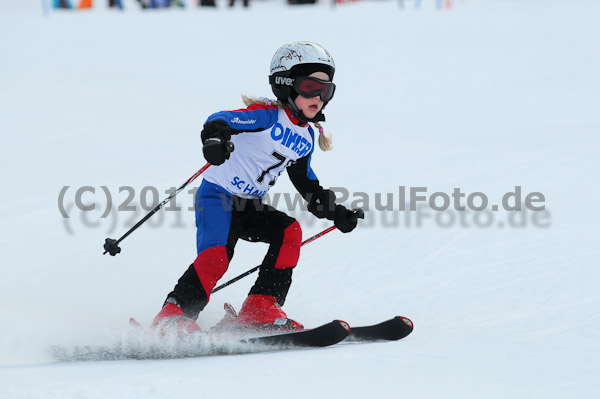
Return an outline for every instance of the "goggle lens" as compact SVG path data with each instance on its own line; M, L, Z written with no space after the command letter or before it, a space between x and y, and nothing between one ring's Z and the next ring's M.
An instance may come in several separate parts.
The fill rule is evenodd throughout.
M310 77L302 77L300 78L296 78L294 84L294 88L298 94L302 95L303 97L310 98L317 96L320 96L323 102L327 102L331 100L334 94L336 85L334 83Z

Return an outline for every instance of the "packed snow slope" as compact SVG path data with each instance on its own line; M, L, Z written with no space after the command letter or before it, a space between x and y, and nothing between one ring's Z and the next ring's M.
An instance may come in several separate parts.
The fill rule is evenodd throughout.
M90 12L52 12L44 18L40 2L1 1L0 6L0 166L2 193L0 200L0 398L9 398L316 398L320 397L503 398L591 398L600 396L600 283L598 233L600 94L599 2L592 0L455 1L452 9L437 10L432 0L415 9L414 2L359 2L333 8L329 4L292 8L275 1L254 1L250 10L220 8L141 12L131 0L123 13L98 7ZM358 326L400 314L412 318L416 327L412 335L400 342L263 354L162 361L128 361L70 364L54 363L47 352L50 345L107 343L126 331L130 315L148 324L179 277L195 257L195 225L188 190L176 197L180 212L161 211L122 243L123 252L115 257L101 255L105 237L117 238L145 214L139 202L143 192L150 205L154 186L161 200L169 188L181 184L204 164L199 136L203 122L213 111L242 108L240 94L270 96L267 75L271 56L280 45L299 39L321 43L335 56L338 91L326 111L326 130L333 134L334 152L314 151L313 167L324 186L345 187L350 193L344 204L355 207L366 196L371 200L365 221L351 234L333 232L304 248L284 310L309 327L338 318ZM426 187L428 193L486 193L490 207L520 185L523 199L531 192L543 193L545 211L436 211L426 207L417 212L400 211L400 188ZM239 308L254 280L253 275L214 295L198 321L203 329L219 321L225 300ZM260 263L267 246L240 242L224 281ZM329 225L298 210L306 238ZM375 210L376 192L383 200L392 195L393 211ZM81 192L81 205L97 204L95 210L81 211L75 202L78 189L88 186L96 190ZM294 192L284 174L272 192ZM116 209L132 193L136 212ZM104 217L109 192L114 206Z

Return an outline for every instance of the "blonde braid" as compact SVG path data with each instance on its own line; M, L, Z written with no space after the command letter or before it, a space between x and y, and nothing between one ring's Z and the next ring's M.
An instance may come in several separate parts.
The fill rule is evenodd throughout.
M242 95L242 98L245 105L248 106L259 104L262 105L269 105L267 106L273 105L279 107L277 108L282 108L284 105L281 101L277 100L271 100L263 97L259 98L251 97L244 95Z
M321 126L320 122L314 122L315 127L318 129L319 133L319 147L324 151L328 151L333 149L332 139L330 134L329 133L325 133L322 126Z

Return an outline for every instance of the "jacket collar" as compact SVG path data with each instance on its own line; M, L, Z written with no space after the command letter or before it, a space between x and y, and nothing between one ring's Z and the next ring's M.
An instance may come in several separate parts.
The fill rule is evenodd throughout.
M295 125L302 127L308 126L308 122L304 121L302 121L293 115L291 110L289 107L289 105L285 105L284 108L283 108L291 122Z

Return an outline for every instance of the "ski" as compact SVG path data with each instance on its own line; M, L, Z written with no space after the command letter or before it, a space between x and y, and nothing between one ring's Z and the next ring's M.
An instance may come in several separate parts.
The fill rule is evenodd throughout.
M171 359L222 355L255 353L302 348L316 348L330 346L342 341L348 336L350 328L346 322L335 320L331 322L312 329L293 331L280 331L261 334L257 332L246 332L241 339L240 334L235 332L207 332L195 333L185 337L169 337L165 339L154 336L144 336L144 334L136 334L122 342L112 345L93 345L55 346L51 347L52 358L61 362L92 361L163 359Z
M408 318L401 316L397 316L393 318L377 324L350 328L350 332L344 340L344 342L355 342L392 341L402 339L412 333L414 326L413 322ZM223 319L213 327L215 331L239 328L239 325L236 326L237 313L234 307L228 303L224 304L225 315ZM347 326L349 324L343 323Z
M414 325L410 319L401 316L397 316L393 318L377 324L352 328L350 333L344 342L361 342L384 341L390 341L402 339L412 333Z
M350 328L348 324L339 320L335 320L329 323L313 329L302 330L282 333L251 338L241 341L256 344L275 346L283 348L298 347L323 347L333 345L346 339L350 333Z

